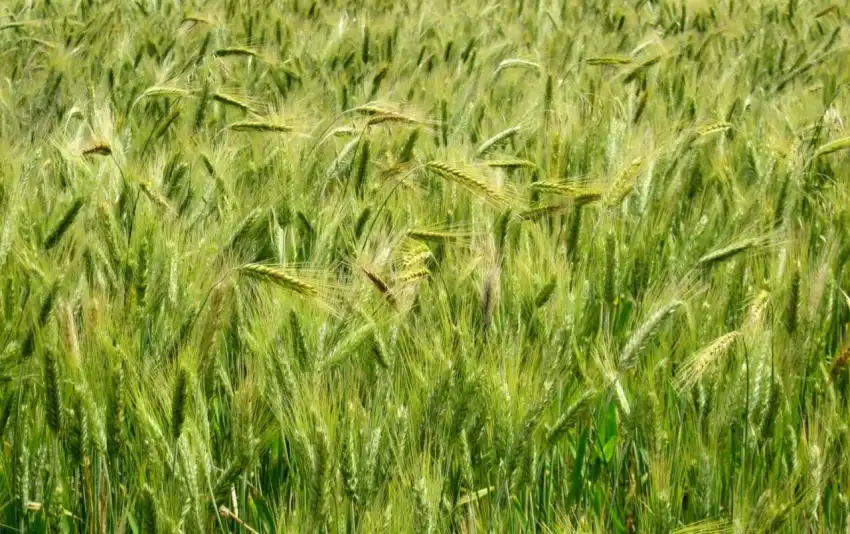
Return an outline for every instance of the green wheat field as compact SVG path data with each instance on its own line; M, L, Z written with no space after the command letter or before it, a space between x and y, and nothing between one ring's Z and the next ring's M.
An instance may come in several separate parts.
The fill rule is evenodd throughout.
M747 0L328 0L7 0L0 8L0 531L12 533L630 533L850 533L850 135L842 121L850 109L850 8L847 1Z

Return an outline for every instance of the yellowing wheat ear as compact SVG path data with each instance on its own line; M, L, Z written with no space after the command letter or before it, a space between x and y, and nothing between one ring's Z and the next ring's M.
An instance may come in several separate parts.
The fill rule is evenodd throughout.
M723 121L714 123L707 124L702 126L697 129L697 135L700 137L704 137L709 136L713 134L727 131L732 128L732 124L728 122Z
M413 269L399 273L396 277L397 282L403 284L409 284L418 281L422 280L429 277L431 273L428 269L423 267L421 268Z
M544 181L532 183L531 189L543 193L565 197L578 204L589 204L601 200L606 190L596 185L589 185L582 183L575 184L562 182Z
M531 168L535 168L538 166L533 161L510 157L502 157L500 158L487 160L482 163L488 167L508 169Z
M309 283L303 281L282 269L278 269L258 264L246 264L237 269L242 274L253 278L275 284L296 294L310 298L315 298L319 296L319 292L317 288Z
M643 167L643 158L636 158L625 168L618 173L603 197L603 204L607 207L614 207L620 204L631 192L634 187L635 182Z
M741 334L737 331L733 331L719 337L701 349L685 361L683 365L678 369L675 380L675 387L680 394L686 392L695 385L715 362L730 349Z
M295 129L290 126L271 122L254 120L255 121L240 121L229 124L227 129L240 132L256 132L287 133L291 132Z
M433 161L426 164L426 169L465 188L470 192L496 205L504 205L508 203L508 199L500 192L496 190L493 186L486 182L486 178L471 170L443 162Z
M620 66L632 64L634 61L633 57L627 56L612 55L610 56L600 56L588 58L585 61L586 64L594 66L603 66L607 65L616 66Z

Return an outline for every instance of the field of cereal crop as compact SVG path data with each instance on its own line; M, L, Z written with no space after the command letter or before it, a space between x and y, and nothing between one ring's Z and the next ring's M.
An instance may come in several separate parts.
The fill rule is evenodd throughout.
M0 531L14 533L282 533L675 532L680 534L850 532L850 134L842 122L850 107L850 10L847 0L460 0L286 0L8 0L0 5Z

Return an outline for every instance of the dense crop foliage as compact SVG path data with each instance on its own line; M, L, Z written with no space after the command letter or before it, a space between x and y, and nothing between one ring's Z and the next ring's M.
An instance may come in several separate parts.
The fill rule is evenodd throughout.
M846 1L530 0L435 2L9 0L0 7L0 530L7 532L749 532L838 532L850 529L850 330L850 138L842 122L850 97Z

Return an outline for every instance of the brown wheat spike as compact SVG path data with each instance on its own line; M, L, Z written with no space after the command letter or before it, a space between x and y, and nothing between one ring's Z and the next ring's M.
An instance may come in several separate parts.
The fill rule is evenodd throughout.
M830 370L830 382L833 382L850 363L850 343L847 343L835 357L833 358Z
M606 207L614 207L619 205L632 190L636 179L642 168L643 162L642 158L636 158L624 169L619 172L606 192L603 201Z
M285 133L293 132L294 128L290 126L262 121L238 121L228 125L228 129L240 132L262 132Z
M487 200L500 205L507 203L506 199L501 193L497 191L490 185L484 182L482 178L467 170L456 167L447 163L434 161L426 163L426 168L434 172L444 178L454 181L471 192Z
M112 154L112 150L110 146L105 142L100 141L96 142L83 150L82 153L83 156L95 155L108 156Z
M709 368L717 359L728 351L741 334L737 331L733 331L719 337L701 349L689 358L682 366L677 374L676 378L675 387L680 394L688 390L696 384Z
M373 285L377 288L390 304L394 306L396 301L388 285L378 274L364 266L360 265L359 268L363 272Z
M600 56L588 58L584 61L589 65L599 66L610 65L627 65L633 63L634 59L629 56L624 56L613 55L609 56Z
M265 281L271 282L300 295L311 298L315 298L319 296L319 291L315 286L299 279L283 270L274 268L259 264L244 264L238 268L239 272L251 277Z

